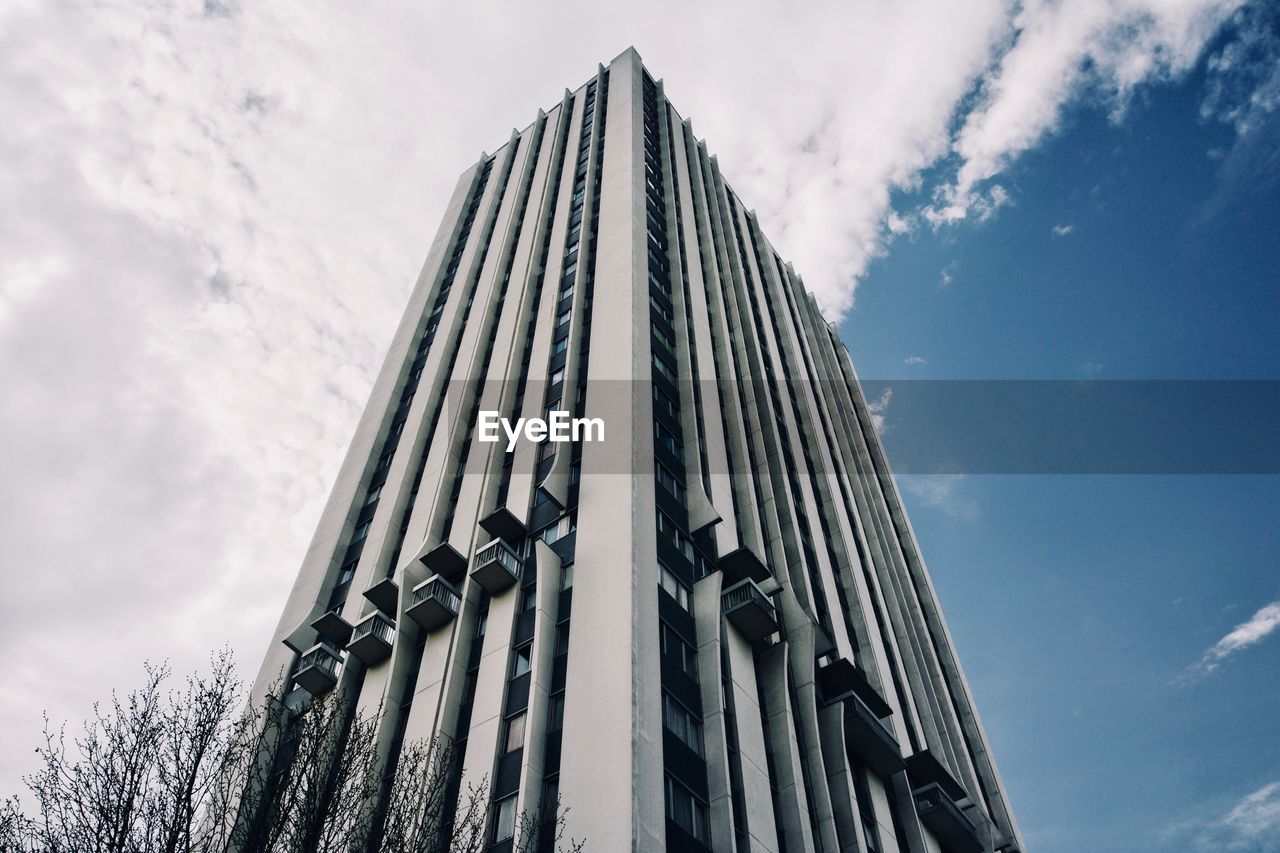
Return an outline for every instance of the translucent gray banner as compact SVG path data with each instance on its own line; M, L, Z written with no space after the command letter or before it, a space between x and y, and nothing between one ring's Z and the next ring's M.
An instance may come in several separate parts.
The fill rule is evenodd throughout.
M900 474L1280 474L1280 380L862 380L863 391L893 471ZM725 400L725 416L740 423L753 411L766 413L762 430L772 433L779 423L794 423L793 402L810 418L812 400L823 401L825 421L840 431L851 419L842 385L783 381L770 388L767 383L710 383L591 380L584 387L587 399L584 415L605 423L596 473L649 473L623 445L652 427L639 422L670 398L668 423L676 423L700 404L704 420L719 419L718 401ZM476 383L451 382L445 417L471 416ZM514 400L515 383L484 383L479 410L502 412ZM549 398L545 382L529 382L523 397L532 404L560 401L553 409L573 410L564 383L552 387ZM804 465L798 442L814 447L811 435L789 434L797 465ZM810 452L814 466L823 469L827 458L821 452ZM686 453L698 452L686 428ZM498 428L499 448L507 448L506 434ZM494 443L477 443L475 448L493 449ZM823 417L815 417L814 424L823 429Z

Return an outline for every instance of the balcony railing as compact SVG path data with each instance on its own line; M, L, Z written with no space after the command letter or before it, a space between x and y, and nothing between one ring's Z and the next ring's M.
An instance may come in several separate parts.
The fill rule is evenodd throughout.
M357 623L352 632L352 638L347 646L349 652L367 665L373 665L379 663L390 655L395 634L395 623L381 612L373 612Z
M412 592L412 600L406 613L427 631L432 631L446 624L457 616L461 603L461 595L443 576L435 575L415 587Z
M306 651L300 660L298 669L293 678L296 684L314 695L322 694L332 689L336 684L341 662L340 653L327 644L322 643Z
M477 550L471 576L483 589L493 595L503 591L516 583L520 576L520 560L513 550L503 540L495 540Z
M724 590L722 594L722 612L743 635L753 642L769 636L779 630L774 605L767 595L751 579L745 579Z

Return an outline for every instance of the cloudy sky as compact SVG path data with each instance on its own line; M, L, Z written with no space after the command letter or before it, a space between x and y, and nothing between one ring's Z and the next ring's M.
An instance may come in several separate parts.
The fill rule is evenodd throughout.
M138 683L143 659L168 658L182 671L227 642L252 671L264 646L457 173L632 43L658 77L842 332L865 378L1271 379L1280 377L1280 240L1280 25L1268 5L1208 0L808 4L640 4L608 13L598 4L333 3L326 0L7 0L0 7L0 636L6 679L0 702L0 788L16 790L47 708L55 719L78 718L114 687ZM1280 850L1280 477L975 476L904 477L910 507L1032 851Z

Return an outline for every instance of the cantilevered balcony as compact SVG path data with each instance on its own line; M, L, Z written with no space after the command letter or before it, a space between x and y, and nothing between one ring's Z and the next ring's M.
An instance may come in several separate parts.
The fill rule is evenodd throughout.
M932 784L938 784L952 800L958 802L967 798L969 794L931 750L925 749L912 754L906 760L908 778L913 789L922 788Z
M294 677L294 683L315 696L333 689L336 684L341 662L340 653L326 642L313 647L303 654Z
M364 597L385 614L395 617L399 599L399 585L390 577L386 577L363 592Z
M913 791L917 813L922 823L932 832L945 850L957 853L981 853L985 846L979 839L976 825L956 804L941 784L934 783Z
M505 541L495 540L480 548L476 553L474 566L471 571L471 576L481 587L493 596L516 584L520 576L520 559Z
M509 541L516 541L527 534L526 525L505 506L501 506L479 521L480 526L492 536Z
M372 666L386 659L390 655L395 634L395 623L381 612L376 611L371 613L355 625L351 639L347 645L347 651L367 665Z
M878 719L883 719L891 714L892 709L880 694L870 683L865 672L854 662L846 658L829 658L819 659L816 676L824 701L829 704L845 700L854 695L863 702Z
M439 575L435 575L415 587L412 592L412 600L406 613L427 631L432 631L446 624L456 617L461 603L460 594L449 582Z
M339 647L345 644L350 637L353 627L337 612L332 610L325 613L311 623L311 627L315 629L322 639Z
M420 557L420 561L431 571L452 581L458 580L465 574L467 563L466 558L447 542L442 542Z
M904 762L899 745L884 719L876 713L857 696L851 694L844 701L844 727L847 746L851 752L858 756L879 775L886 778L904 769Z
M762 582L771 577L769 570L750 548L743 546L723 555L717 560L717 567L723 575L725 586L736 584L740 581L746 579Z
M743 635L752 642L763 639L778 631L778 626L775 608L768 596L763 593L754 581L745 579L724 590L722 594L722 612Z

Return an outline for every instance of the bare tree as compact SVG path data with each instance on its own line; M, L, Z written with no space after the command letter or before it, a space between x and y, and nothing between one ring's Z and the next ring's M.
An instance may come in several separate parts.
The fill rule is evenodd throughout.
M208 675L190 676L181 690L165 692L168 667L148 665L146 685L122 698L114 695L109 706L98 706L69 746L63 729L46 723L40 770L25 779L38 808L29 816L15 797L0 802L0 853L478 853L489 846L494 817L487 778L475 783L461 780L459 751L445 739L403 742L391 773L383 766L377 742L382 710L358 714L354 696L340 690L299 702L273 698L284 691L268 691L267 701L251 706L229 651L214 655ZM564 816L558 801L519 815L516 853L538 853L556 848L564 834ZM559 849L581 853L581 842Z
M36 749L44 766L25 780L39 806L39 817L35 819L35 839L43 850L94 853L122 853L146 848L145 800L154 783L164 724L160 685L168 674L167 668L147 666L147 684L122 699L114 693L108 710L95 703L93 718L84 724L81 736L72 742L79 758L69 756L64 729L52 730L46 717L44 744Z
M559 796L552 800L541 802L536 810L526 810L521 813L518 823L518 840L515 846L515 853L539 853L539 851L559 851L559 853L582 853L585 847L585 842L571 839L565 844L566 820L567 809L562 809Z

